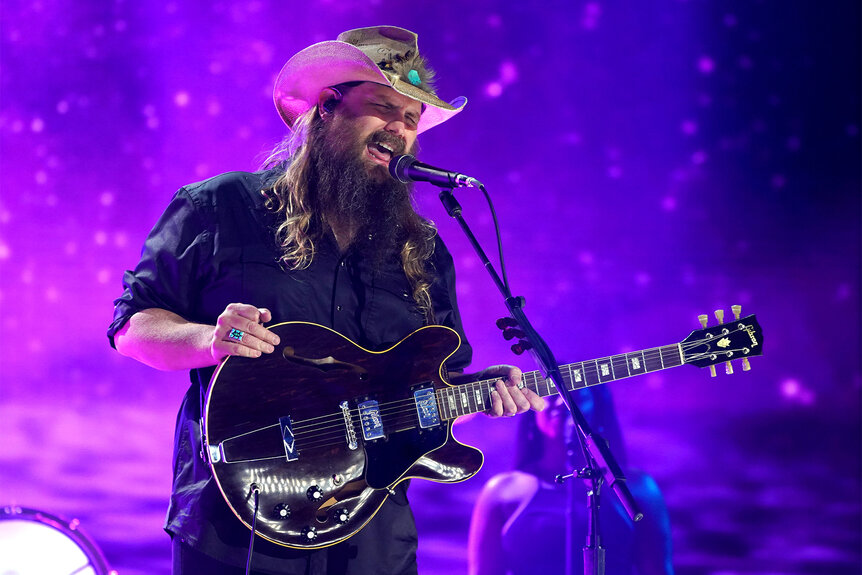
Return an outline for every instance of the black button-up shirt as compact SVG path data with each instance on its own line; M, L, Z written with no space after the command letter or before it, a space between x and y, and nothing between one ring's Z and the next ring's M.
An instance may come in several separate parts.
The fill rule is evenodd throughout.
M113 346L113 336L134 314L147 308L162 308L173 312L190 321L213 325L229 303L240 302L270 309L275 324L286 321L309 321L330 327L366 349L382 351L423 325L424 318L413 300L408 280L397 262L374 271L370 263L351 251L342 255L331 235L316 241L313 263L304 270L284 270L278 263L280 251L274 240L277 215L267 209L262 192L279 174L275 170L257 173L232 172L180 189L148 236L137 268L124 274L125 292L115 301L114 319L107 333ZM244 565L249 532L228 510L200 453L201 400L215 368L205 368L191 371L192 384L180 408L175 435L173 489L165 527L168 531L210 555L237 565ZM431 292L435 323L456 329L462 339L462 345L446 364L450 370L461 370L469 364L472 351L464 336L456 301L453 259L439 237L431 263L436 273ZM255 546L255 566L277 572L305 572L306 561L321 565L315 553L297 552L263 542ZM410 520L375 520L345 544L362 545L362 540L403 539L415 551L415 529ZM409 516L403 489L387 505L400 505ZM395 556L391 562L393 573L404 558ZM380 564L380 573L386 572L386 565ZM397 528L408 533L390 533Z

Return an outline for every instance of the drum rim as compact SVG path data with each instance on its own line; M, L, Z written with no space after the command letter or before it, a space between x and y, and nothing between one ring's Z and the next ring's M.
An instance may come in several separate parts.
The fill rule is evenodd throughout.
M15 520L26 520L44 524L57 530L70 539L81 548L92 566L98 575L109 575L111 571L110 567L101 550L89 534L81 527L80 522L76 517L70 520L58 515L38 509L14 505L8 505L0 509L0 521Z

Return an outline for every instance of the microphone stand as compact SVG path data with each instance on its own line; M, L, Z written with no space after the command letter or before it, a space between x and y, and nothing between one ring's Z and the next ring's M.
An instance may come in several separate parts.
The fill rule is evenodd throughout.
M553 382L574 420L584 457L585 467L568 475L558 477L559 482L572 477L582 478L586 482L589 505L589 520L586 545L583 549L584 575L605 575L604 550L601 546L599 527L599 496L602 483L607 483L618 497L632 521L639 521L643 516L626 483L625 477L604 439L592 430L585 417L576 404L572 393L566 386L552 351L531 325L523 310L525 299L520 296L515 297L500 278L475 236L462 216L462 209L451 188L442 186L439 197L449 216L456 219L503 297L511 316L519 325L531 347L530 351L540 368ZM573 575L573 547L570 536L567 557L567 574ZM575 531L569 526L569 533Z

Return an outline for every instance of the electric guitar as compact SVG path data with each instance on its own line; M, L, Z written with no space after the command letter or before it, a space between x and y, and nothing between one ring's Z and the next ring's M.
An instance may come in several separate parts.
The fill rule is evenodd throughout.
M448 384L444 362L461 345L457 332L443 326L423 326L386 351L374 352L362 348L333 330L312 323L288 322L269 327L281 338L274 352L258 358L229 357L222 361L214 374L207 393L203 425L204 454L223 497L237 518L250 529L255 515L255 490L259 503L254 532L275 544L298 549L315 549L341 542L358 532L373 517L397 484L413 477L451 484L468 479L480 469L484 457L478 449L459 443L452 435L452 422L459 416L489 410L495 378L454 386ZM696 330L679 343L560 366L567 388L571 390L688 364L713 369L715 364L741 359L746 370L749 357L762 355L763 334L754 314L717 325ZM522 374L525 385L542 397L557 393L554 384L535 371Z

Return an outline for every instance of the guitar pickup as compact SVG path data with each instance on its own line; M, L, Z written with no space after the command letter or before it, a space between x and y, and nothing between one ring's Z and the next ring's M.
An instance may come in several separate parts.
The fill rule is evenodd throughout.
M359 413L363 436L366 441L380 439L385 437L379 406L377 400L367 400L358 404Z
M438 406L435 395L435 389L431 386L413 391L414 400L418 418L420 424L420 428L425 429L438 426L440 422Z

